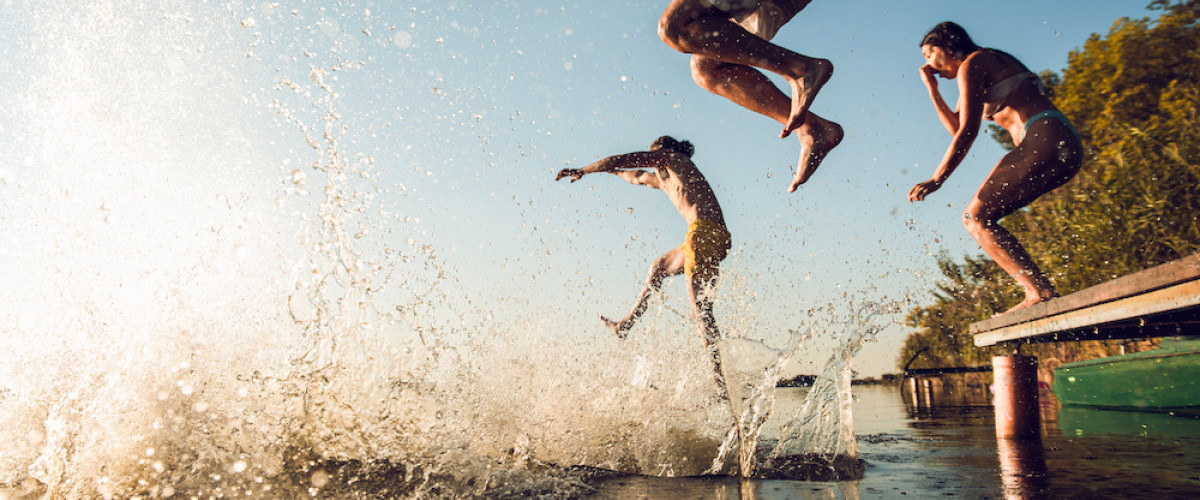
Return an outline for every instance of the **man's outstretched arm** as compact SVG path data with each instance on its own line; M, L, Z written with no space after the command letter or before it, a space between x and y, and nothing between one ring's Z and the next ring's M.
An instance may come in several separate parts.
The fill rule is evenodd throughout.
M556 181L569 176L572 182L578 180L584 175L594 173L612 173L621 177L633 184L646 185L655 188L659 187L657 178L654 174L640 169L658 167L663 160L659 152L645 151L611 156L593 163L580 169L562 169L556 177Z

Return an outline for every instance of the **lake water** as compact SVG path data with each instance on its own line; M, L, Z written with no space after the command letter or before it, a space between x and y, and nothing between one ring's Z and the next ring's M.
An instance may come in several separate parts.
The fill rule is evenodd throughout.
M905 402L899 390L893 387L855 386L854 391L854 426L861 458L867 462L865 474L859 481L821 482L774 480L739 480L735 478L674 478L620 477L600 483L593 498L618 499L738 498L743 499L921 498L1182 498L1200 491L1200 419L1152 413L1103 411L1044 404L1042 439L1033 441L996 440L992 407L982 398L959 398L951 404L919 408ZM804 389L779 389L779 405L798 404Z

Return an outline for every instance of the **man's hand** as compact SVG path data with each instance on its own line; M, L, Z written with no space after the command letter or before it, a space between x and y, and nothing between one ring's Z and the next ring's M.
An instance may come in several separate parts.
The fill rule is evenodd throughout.
M571 177L570 182L574 182L580 179L584 174L583 169L562 169L557 175L555 181L560 180L565 177Z

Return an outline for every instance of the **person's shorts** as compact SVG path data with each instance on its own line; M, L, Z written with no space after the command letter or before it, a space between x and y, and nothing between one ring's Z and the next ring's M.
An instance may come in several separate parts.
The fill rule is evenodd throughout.
M719 269L719 264L727 255L731 247L731 235L723 225L702 219L697 219L690 223L685 241L681 247L685 255L684 273L690 278L695 275L707 280L715 278Z
M791 20L797 13L809 4L812 0L702 0L729 14L731 18L749 32L765 40L771 40L785 24Z

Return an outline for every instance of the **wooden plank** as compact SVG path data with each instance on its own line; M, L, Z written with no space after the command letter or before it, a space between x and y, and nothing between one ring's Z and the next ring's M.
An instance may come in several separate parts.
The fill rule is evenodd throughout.
M1200 306L1200 280L1193 280L1144 294L1132 296L1079 309L1025 323L1013 325L974 335L975 346L988 346L1010 341L1028 339L1034 337L1094 326L1192 307Z
M1090 287L1072 294L1045 302L1023 309L971 324L969 330L973 334L988 332L1012 325L1033 321L1163 288L1187 281L1200 279L1200 254L1195 254L1190 256Z

